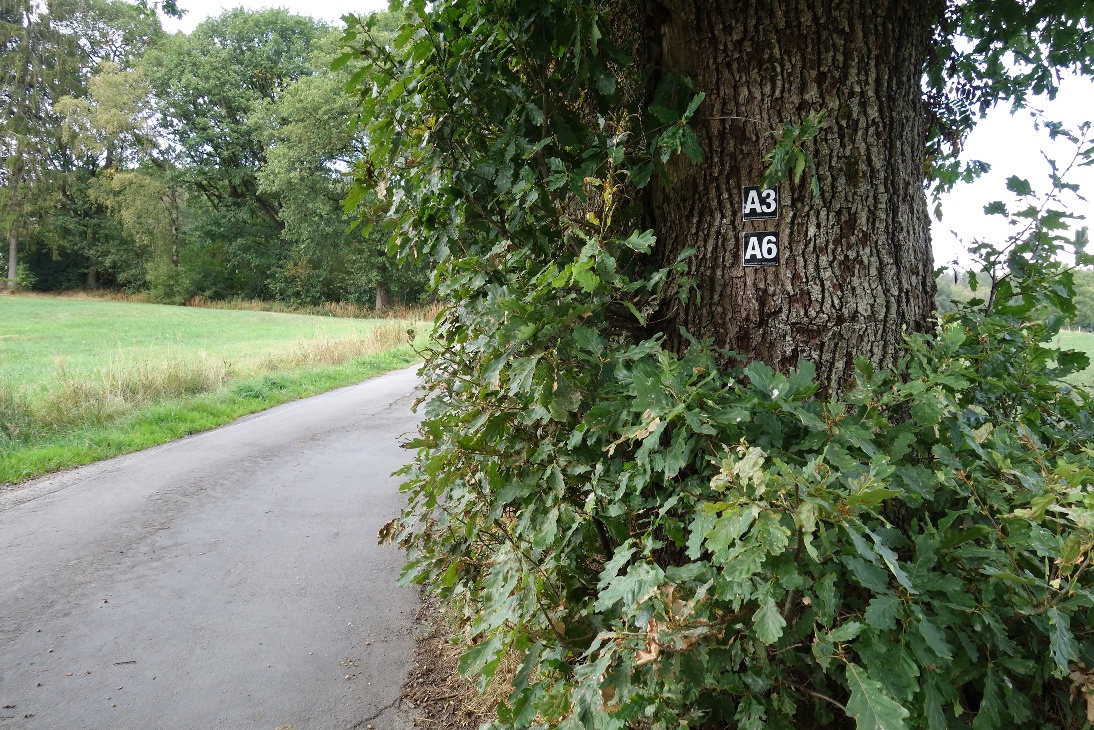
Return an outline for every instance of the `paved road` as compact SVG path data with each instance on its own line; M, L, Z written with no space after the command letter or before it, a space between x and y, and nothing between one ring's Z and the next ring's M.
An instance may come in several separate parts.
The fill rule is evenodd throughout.
M303 401L287 404L200 435L0 492L0 728L137 730L217 728L402 730L411 726L407 714L397 707L400 687L411 658L417 592L394 585L402 559L397 549L376 546L377 528L397 514L402 502L391 474L408 456L396 443L416 425L410 409L416 379L411 369Z

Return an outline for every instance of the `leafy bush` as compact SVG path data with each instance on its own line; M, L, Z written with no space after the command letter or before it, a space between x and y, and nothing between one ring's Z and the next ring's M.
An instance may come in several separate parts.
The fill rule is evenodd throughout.
M693 141L687 122L700 97L670 88L650 127L609 112L627 55L600 36L590 4L537 4L535 23L477 23L457 5L443 5L429 21L402 31L395 51L370 41L368 24L351 24L346 41L376 62L376 75L360 85L373 157L361 181L387 192L404 254L436 260L435 285L444 302L424 371L429 392L415 462L406 472L409 509L380 533L408 549L404 581L429 584L445 599L467 605L472 639L460 668L488 683L505 655L521 657L509 701L499 708L497 728L922 728L1080 727L1094 698L1072 693L1094 684L1094 585L1090 565L1094 539L1094 426L1090 396L1059 381L1085 362L1042 345L1067 314L1071 282L1051 256L1062 245L1057 221L1039 213L1030 234L988 262L1010 273L995 277L989 302L974 302L946 318L935 333L909 337L900 367L882 372L861 361L853 384L839 399L820 396L810 363L784 374L695 340L684 355L669 351L648 320L667 299L689 295L664 286L682 267L654 268L646 255L656 241L628 207L645 183ZM522 84L530 77L540 85L534 96ZM1036 323L1032 312L1058 313Z
M445 597L465 593L477 598L476 645L467 653L465 669L488 677L505 651L527 652L511 704L499 715L508 726L531 726L535 717L561 727L625 727L636 720L667 728L714 719L734 727L828 727L845 713L865 727L950 727L953 720L976 727L1078 727L1064 675L1093 665L1090 556L1094 543L1094 447L1089 396L1056 386L1036 326L986 317L975 326L951 321L936 336L910 340L906 379L862 368L857 386L842 402L814 400L809 364L785 377L756 362L731 375L720 375L711 352L701 346L679 359L649 342L611 351L596 332L581 331L584 347L562 337L549 357L512 358L490 387L449 386L468 373L442 367L410 483L412 503L399 535L411 551L407 578L434 583ZM1017 374L1028 398L1000 399L999 385ZM595 380L574 376L592 365Z
M36 283L36 279L33 273L25 263L20 263L17 268L15 280L15 288L19 290L30 290L34 288Z

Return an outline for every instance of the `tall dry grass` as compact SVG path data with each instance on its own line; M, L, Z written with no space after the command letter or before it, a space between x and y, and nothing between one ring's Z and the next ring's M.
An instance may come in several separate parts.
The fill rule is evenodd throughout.
M68 374L62 363L58 363L55 377L45 388L32 392L6 384L0 386L0 433L12 440L22 440L29 437L81 427L101 425L151 403L212 391L225 384L229 375L229 364L200 354L194 355L181 353L153 362L127 364L117 361L93 373Z
M217 300L206 299L200 296L193 296L185 302L184 306L224 310L261 311L268 312L301 314L342 318L368 319L415 320L433 320L442 307L438 304L417 306L394 305L378 311L371 308L344 302L331 302L310 306L305 305L293 306L271 301L243 299Z
M148 293L129 293L122 291L102 289L94 290L69 290L57 292L29 291L18 292L18 296L27 298L77 300L82 301L100 301L130 303L154 303L154 299Z
M375 325L361 335L348 337L335 338L325 337L300 343L287 353L269 357L261 363L261 368L266 371L274 371L325 365L335 365L382 352L412 341L415 335L415 330L408 321L387 321Z
M7 383L0 383L0 446L6 440L16 440L30 433L34 424L34 419L31 411L29 399L25 392L16 389Z
M378 311L372 308L344 302L329 302L318 305L289 305L272 301L249 299L212 300L197 295L185 300L184 306L216 310L253 311L360 319L376 319L432 321L440 310L442 305L435 303L421 306L393 305ZM99 290L73 290L61 292L20 292L18 296L51 299L71 299L85 301L101 301L135 303L156 303L151 295L143 292L136 293L103 289Z

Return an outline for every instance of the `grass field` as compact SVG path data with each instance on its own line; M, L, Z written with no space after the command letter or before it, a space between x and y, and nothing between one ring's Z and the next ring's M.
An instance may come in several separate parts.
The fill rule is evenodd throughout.
M394 327L402 334L408 325L401 323L254 312L36 297L6 297L0 300L0 378L15 381L26 387L41 388L53 383L60 374L75 378L102 372L105 368L132 369L147 364L181 360L221 362L233 372L246 373L271 359L284 358L307 343L363 337L375 329Z
M1076 383L1088 386L1094 386L1094 334L1083 332L1074 332L1062 331L1056 342L1062 349L1080 350L1087 353L1092 363L1092 367L1074 376L1071 380Z
M418 358L407 340L408 327L423 333L425 323L394 320L360 320L248 311L230 311L102 301L19 296L0 296L0 485L146 447L217 426L278 403L322 392L413 363Z

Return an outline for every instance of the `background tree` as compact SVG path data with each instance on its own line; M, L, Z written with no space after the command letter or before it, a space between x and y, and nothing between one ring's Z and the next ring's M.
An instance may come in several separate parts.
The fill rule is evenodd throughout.
M191 253L195 257L192 281L201 282L200 294L215 296L236 293L251 297L270 296L269 278L285 256L279 233L284 227L278 199L259 188L257 174L266 162L266 104L275 103L287 86L307 73L311 46L326 29L316 21L279 10L253 12L237 9L199 24L191 35L176 35L148 57L147 72L154 88L160 128L175 145L174 165L181 171L182 182L204 200L191 197Z
M87 258L89 281L97 264L110 270L116 282L134 290L149 287L158 301L181 302L187 289L179 265L185 195L178 174L163 150L152 112L151 87L141 68L122 69L111 62L102 62L89 83L86 97L67 97L58 105L66 120L66 137L90 174L83 192L95 207L94 213L101 216L107 213L117 222L123 235L85 239L82 245L70 245L70 250ZM123 271L115 266L123 260L127 264Z
M55 52L67 62L64 83L51 92L37 84L26 97L48 112L35 126L12 111L6 130L36 129L39 155L11 154L4 160L14 173L33 168L47 182L17 193L6 218L19 221L11 232L31 249L23 269L39 289L107 287L149 292L159 301L181 303L193 296L271 298L300 305L333 299L362 304L417 300L425 277L422 267L387 265L381 231L365 226L350 232L355 216L341 210L348 174L360 155L364 135L349 130L354 114L342 87L359 66L332 72L333 38L327 26L281 11L234 11L204 23L192 33L165 37L150 4L113 0L56 0L47 15L28 4L21 18L38 30L6 34L15 61L18 49L11 38L49 37L57 48L38 42L35 52ZM28 66L21 61L5 66L13 75L3 90L10 107L18 97L9 88ZM4 194L23 189L7 185Z
M85 286L91 290L100 286L100 274L105 272L109 283L135 289L144 285L144 258L110 215L104 192L110 185L109 179L116 170L138 165L143 155L157 147L148 119L149 86L137 66L148 47L162 35L158 18L153 10L121 0L78 0L61 25L79 51L80 88L57 102L57 112L65 119L62 153L71 172L66 178L58 213L48 229L47 242L56 258L64 251L81 260L86 271Z
M1071 323L1087 331L1094 332L1094 270L1087 268L1074 271L1075 283L1076 314Z
M49 3L43 8L27 0L4 2L0 19L0 152L4 162L0 175L0 225L8 239L8 257L7 288L14 288L18 269L20 237L33 230L44 211L48 209L60 177L57 155L59 121L54 108L54 103L76 83L73 38L58 29L54 11L60 3Z
M338 300L373 306L377 311L388 307L393 299L405 304L414 302L424 289L425 277L422 266L388 264L385 235L377 228L355 226L356 212L346 213L342 204L350 189L350 172L366 143L362 129L350 124L356 113L356 102L344 89L355 68L346 66L333 73L328 69L338 52L337 33L321 40L310 62L313 72L296 80L268 108L267 161L258 174L259 190L280 201L280 217L284 223L283 238L288 244L286 259L275 276L274 290L279 299L307 304Z
M73 39L80 52L81 68L86 78L105 62L121 69L132 69L143 56L149 45L162 35L162 28L155 10L144 4L127 2L123 0L65 0L67 9L60 23L62 30Z
M19 183L6 188L10 199L30 206L21 217L9 209L9 220L23 219L11 226L10 267L16 264L19 228L48 247L56 258L66 249L87 261L88 284L95 284L96 260L108 255L98 251L116 236L104 209L87 195L88 185L103 167L103 157L72 149L61 132L66 100L85 95L89 78L98 64L107 60L130 65L160 28L154 12L119 0L58 0L42 7L27 5L21 9L24 27L18 49L4 56L14 74L3 83L9 100L22 99L12 105L7 128L14 145L7 159L10 170L35 171L33 188L21 191ZM104 151L106 167L110 167L112 149Z

